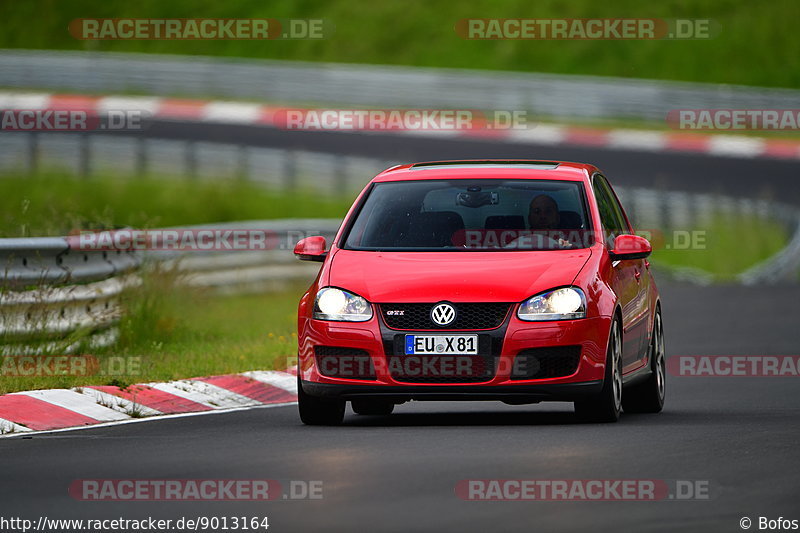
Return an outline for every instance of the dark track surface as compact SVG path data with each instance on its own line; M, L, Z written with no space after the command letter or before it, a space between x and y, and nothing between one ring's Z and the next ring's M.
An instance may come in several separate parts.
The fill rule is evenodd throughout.
M738 531L740 517L799 518L800 458L796 447L800 434L800 382L795 378L681 378L669 376L667 408L661 415L624 415L619 424L587 425L576 423L568 403L513 407L495 403L434 403L402 405L392 417L360 417L349 413L342 428L302 427L293 406L160 421L41 436L0 440L0 453L5 459L0 480L0 516L63 518L219 516L226 515L269 515L272 531ZM751 288L735 287L699 288L682 284L662 283L668 354L796 354L800 345L796 308L798 287ZM70 481L88 478L226 478L324 481L324 499L316 501L279 501L263 503L124 503L75 501L66 494ZM453 495L456 482L472 478L709 480L711 500L702 501L612 502L467 502Z
M800 165L796 160L756 159L712 156L704 154L607 149L603 148L506 143L485 139L451 139L404 135L286 131L267 127L212 124L204 124L200 127L191 123L154 121L143 134L151 137L170 139L187 139L354 155L406 162L468 158L524 158L586 162L594 164L604 171L614 185L647 187L695 192L714 192L753 198L771 198L800 205ZM372 177L364 176L364 183Z

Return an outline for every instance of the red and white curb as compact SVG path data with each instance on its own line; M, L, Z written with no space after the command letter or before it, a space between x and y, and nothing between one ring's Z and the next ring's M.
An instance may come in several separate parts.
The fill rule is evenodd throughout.
M717 156L753 158L758 157L789 159L800 159L800 140L737 135L698 133L682 131L662 131L627 129L593 128L547 124L539 124L527 129L477 129L428 131L422 130L390 131L388 133L445 137L478 137L516 143L561 145L649 151L701 153ZM86 111L89 115L111 110L144 112L159 119L249 125L277 126L275 117L290 108L240 102L166 98L161 97L93 96L65 94L0 92L0 110L59 110ZM383 133L376 130L347 130L362 133Z
M252 371L239 374L223 375L158 383L137 384L121 389L115 386L87 386L70 389L49 389L12 393L0 396L0 435L7 436L17 434L124 422L166 415L213 412L267 405L284 405L297 400L296 367L284 371Z

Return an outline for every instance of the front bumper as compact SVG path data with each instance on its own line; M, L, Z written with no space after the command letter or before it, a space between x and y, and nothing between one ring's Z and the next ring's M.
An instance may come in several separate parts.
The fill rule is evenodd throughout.
M578 320L545 322L523 322L516 317L512 309L501 326L492 330L468 331L405 331L389 329L378 313L369 322L357 323L333 322L309 319L300 320L298 372L305 392L314 396L334 396L346 398L373 396L380 396L401 401L413 399L463 400L467 399L524 400L538 401L549 400L570 400L599 392L604 376L607 340L611 323L611 317L596 317ZM482 349L490 349L495 362L491 374L478 381L416 382L407 379L399 380L390 370L389 360L400 358L398 337L410 334L478 334L481 338ZM580 346L580 355L576 370L569 375L540 379L511 379L516 357L522 351L534 348L568 347ZM368 355L375 374L369 378L352 379L322 374L315 358L315 347L346 347Z
M545 401L574 401L600 392L603 384L602 379L588 382L551 384L481 385L380 385L328 383L321 383L309 381L301 381L301 385L305 393L312 396L350 400L368 398L378 398L400 403L411 400L423 401L430 400L453 401L496 400L512 403L523 403Z

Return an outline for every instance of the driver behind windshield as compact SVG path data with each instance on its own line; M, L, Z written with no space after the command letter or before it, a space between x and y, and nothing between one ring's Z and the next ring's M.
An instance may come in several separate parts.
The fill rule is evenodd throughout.
M504 246L504 248L531 248L538 249L561 248L571 248L572 244L562 238L560 230L560 212L557 202L550 196L546 194L539 194L532 199L529 206L528 221L531 233L521 235Z

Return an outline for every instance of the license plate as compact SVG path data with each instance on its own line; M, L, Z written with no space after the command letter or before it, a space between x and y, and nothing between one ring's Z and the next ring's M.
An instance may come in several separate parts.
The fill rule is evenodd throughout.
M457 354L460 355L478 355L478 335L405 335L405 355Z

